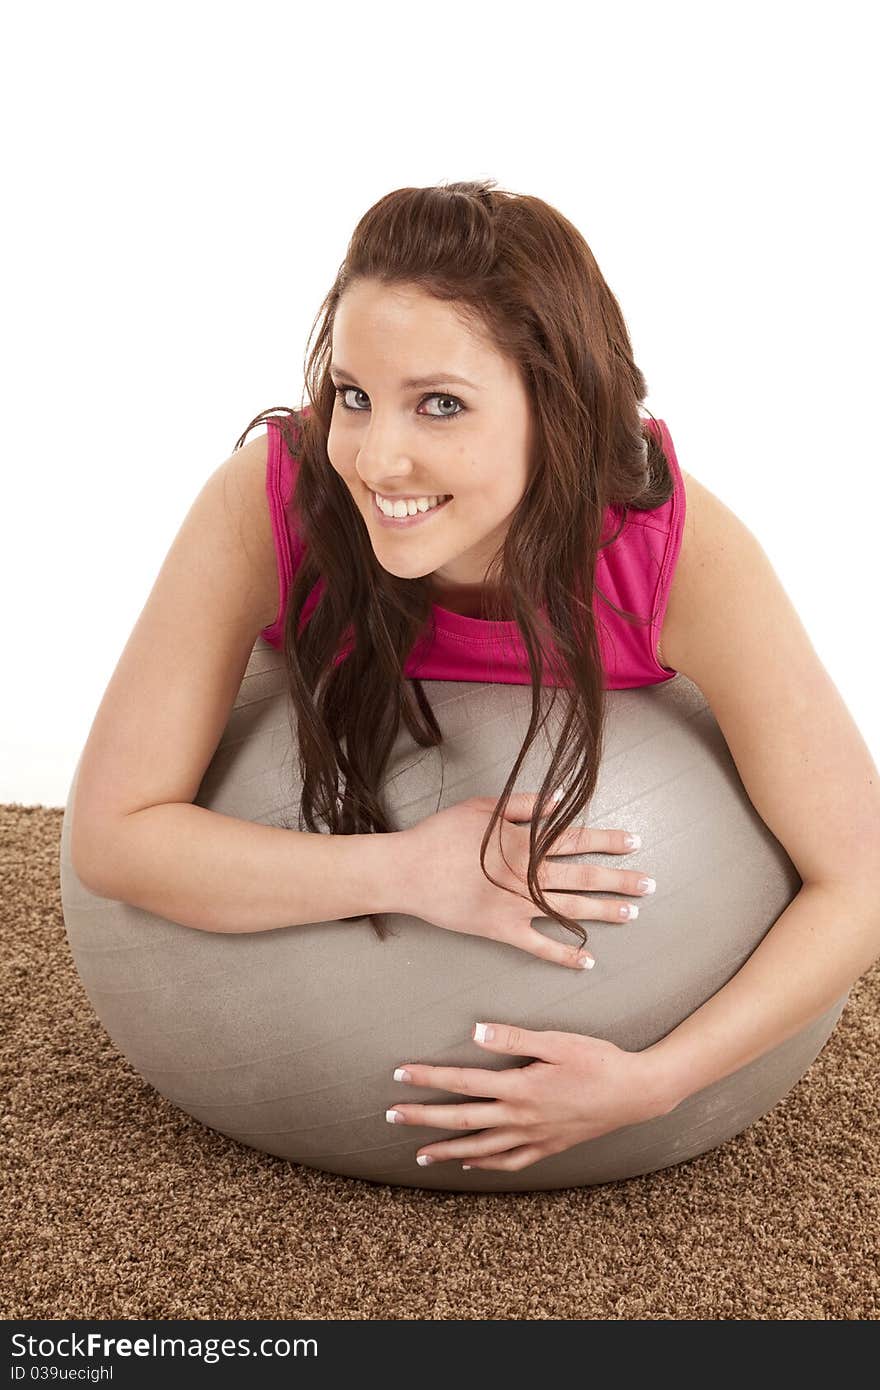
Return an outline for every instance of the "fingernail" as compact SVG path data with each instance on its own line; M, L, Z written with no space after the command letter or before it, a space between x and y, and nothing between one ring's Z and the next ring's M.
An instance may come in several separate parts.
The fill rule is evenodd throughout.
M411 1079L411 1073L403 1068L397 1068L393 1073L393 1080L400 1082L409 1082Z
M578 969L592 969L595 964L595 958L585 954L578 957Z
M561 787L554 791L551 797L551 801L557 802L561 799L564 793L564 789Z
M490 1026L484 1023L479 1022L475 1024L473 1036L475 1041L482 1042L488 1042L493 1040L494 1034L494 1029Z
M385 1111L385 1119L390 1123L398 1123L403 1122L403 1117L401 1113L393 1109L390 1109Z
M426 1166L434 1162L434 1158L430 1155L419 1155L417 1158L417 1163L422 1166Z
M630 850L641 848L642 844L642 840L640 835L631 834L627 834L624 838L625 847Z

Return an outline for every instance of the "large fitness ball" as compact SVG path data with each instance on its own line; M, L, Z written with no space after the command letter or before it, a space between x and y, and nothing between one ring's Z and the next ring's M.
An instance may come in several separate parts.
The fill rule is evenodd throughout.
M514 1173L461 1169L457 1160L422 1168L414 1161L418 1148L461 1132L387 1124L384 1111L396 1102L461 1102L461 1095L393 1082L393 1069L406 1061L500 1069L527 1061L488 1053L470 1039L474 1021L490 1020L598 1036L640 1051L669 1033L735 975L798 891L802 882L785 851L751 805L716 721L698 688L681 674L663 685L609 692L604 761L586 825L638 830L644 847L629 856L576 855L570 861L643 869L657 878L657 894L642 900L639 919L621 925L583 920L597 965L579 973L494 941L456 934L403 914L389 918L394 935L380 942L368 921L325 921L246 934L207 933L92 894L77 879L69 861L70 822L79 764L71 786L61 844L61 893L66 931L77 970L100 1021L120 1051L151 1086L201 1123L248 1146L324 1171L386 1184L446 1190L544 1190L624 1179L688 1160L738 1134L785 1096L817 1056L846 1004L847 993L818 1019L768 1054L688 1098L667 1115L590 1140ZM398 830L471 795L499 795L527 730L532 693L522 685L424 681L424 688L445 738L442 748L421 750L402 729L388 770L387 805ZM198 792L196 804L239 818L297 829L298 790L282 655L258 638L226 729ZM555 709L522 770L517 790L538 790L559 730ZM576 939L549 918L535 916L538 928L570 944ZM430 864L424 872L442 876L443 864Z

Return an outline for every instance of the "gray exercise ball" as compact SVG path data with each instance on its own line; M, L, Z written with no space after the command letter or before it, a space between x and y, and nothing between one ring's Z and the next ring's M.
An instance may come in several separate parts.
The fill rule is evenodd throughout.
M628 1050L642 1050L672 1031L738 971L802 885L793 863L751 805L719 728L700 690L681 674L663 685L609 692L604 757L594 798L578 824L638 831L644 847L628 856L574 855L569 861L641 869L656 877L656 895L640 900L640 918L622 925L584 920L596 967L579 973L504 944L454 933L408 915L390 916L393 935L380 942L369 921L324 921L254 933L224 934L191 928L87 891L69 863L70 822L79 764L71 784L61 842L61 895L67 936L79 976L101 1023L122 1054L153 1088L200 1123L247 1146L326 1172L390 1185L443 1190L524 1191L583 1186L630 1178L688 1160L734 1137L777 1104L817 1058L849 995L776 1049L690 1097L665 1116L626 1127L545 1158L520 1171L462 1170L457 1160L422 1168L414 1162L417 1149L460 1132L387 1124L384 1111L395 1103L461 1102L460 1095L394 1082L393 1069L406 1062L491 1068L525 1064L481 1049L470 1037L474 1021L491 1020L602 1037ZM527 686L425 680L423 687L444 735L443 748L421 750L402 729L387 771L387 806L397 830L474 794L499 796L527 729L532 694ZM282 655L260 638L252 653L231 716L196 798L198 805L253 822L297 828L298 790ZM561 723L557 706L522 770L516 790L533 792L541 785ZM536 916L535 926L567 944L576 939L548 917Z

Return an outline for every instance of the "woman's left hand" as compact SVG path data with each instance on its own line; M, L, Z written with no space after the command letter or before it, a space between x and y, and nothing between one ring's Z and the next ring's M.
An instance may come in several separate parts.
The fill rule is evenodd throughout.
M469 1097L495 1097L494 1101L476 1100L455 1104L395 1104L385 1117L392 1121L395 1110L402 1118L397 1123L479 1132L429 1145L418 1152L434 1161L462 1160L467 1167L517 1172L543 1158L621 1128L665 1114L675 1107L668 1101L651 1051L629 1052L602 1038L549 1030L533 1031L511 1025L495 1023L475 1026L473 1039L488 1051L538 1058L528 1066L500 1070L403 1063L409 1084L456 1092ZM483 1041L477 1036L481 1027L492 1030Z

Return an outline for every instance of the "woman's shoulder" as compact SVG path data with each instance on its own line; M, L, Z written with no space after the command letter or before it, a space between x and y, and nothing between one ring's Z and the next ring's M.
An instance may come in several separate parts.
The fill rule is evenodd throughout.
M260 606L266 617L264 626L271 624L276 615L279 596L275 535L267 495L267 471L270 443L268 431L253 438L233 452L225 466L228 473L227 501L238 513L243 541L251 559L254 584L262 599Z

